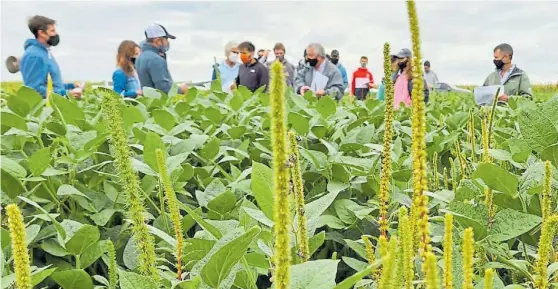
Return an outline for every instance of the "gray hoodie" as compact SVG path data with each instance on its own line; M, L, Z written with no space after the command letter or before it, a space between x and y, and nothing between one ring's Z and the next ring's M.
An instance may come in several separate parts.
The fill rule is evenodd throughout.
M284 67L284 71L286 80L288 86L293 87L294 85L296 70L295 66L289 62L285 59L284 59L282 63ZM274 61L271 61L266 63L266 67L270 68Z
M324 90L325 90L326 94L332 96L337 100L341 100L344 94L344 88L343 79L339 70L336 66L326 59L322 65L325 65L323 72L323 75L327 77L328 81ZM314 68L310 66L303 66L298 71L295 79L294 86L296 93L300 93L301 86L311 86L313 78L313 72Z

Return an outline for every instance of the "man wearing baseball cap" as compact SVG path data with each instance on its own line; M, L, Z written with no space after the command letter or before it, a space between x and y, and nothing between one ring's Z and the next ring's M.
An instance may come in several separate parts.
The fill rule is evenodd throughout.
M346 70L342 64L340 63L339 62L340 55L338 50L332 50L329 60L335 65L336 65L340 72L343 80L344 88L345 90L348 86L348 78Z
M176 39L176 37L168 33L166 29L161 24L151 24L145 31L146 40L145 41L141 48L142 52L136 61L136 68L140 82L143 87L149 87L157 89L168 94L173 84L173 80L168 68L166 56L170 46L169 39ZM188 89L186 85L183 84L178 86L178 94L185 94Z

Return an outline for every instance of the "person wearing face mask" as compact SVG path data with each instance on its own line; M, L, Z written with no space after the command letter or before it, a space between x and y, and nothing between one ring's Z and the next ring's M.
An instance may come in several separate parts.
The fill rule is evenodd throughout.
M176 39L176 37L168 33L166 29L162 25L156 24L151 24L145 31L146 40L141 49L141 53L136 62L136 68L139 79L143 87L150 87L161 91L168 94L173 84L173 80L168 68L166 56L170 46L169 39ZM187 94L188 87L184 84L178 85L178 94Z
M68 92L75 98L81 97L81 90L75 89L80 85L77 83L64 83L62 79L60 68L50 50L52 46L57 46L60 41L60 37L56 30L56 24L55 20L42 16L36 15L29 19L28 26L35 38L26 40L24 45L25 51L19 63L19 68L22 74L24 85L34 89L45 99L47 98L47 85L49 74L52 81L53 92L62 96L66 96Z
M360 60L360 66L357 70L353 72L351 86L351 95L355 95L358 100L365 100L371 90L369 89L374 87L374 81L372 73L368 70L367 66L368 62L368 58L366 56L362 56Z
M391 72L392 72L391 76L392 84L397 75L397 71L399 70L398 63L398 59L396 56L392 55L390 58L391 66ZM385 97L385 77L382 77L382 79L380 85L378 89L378 93L376 94L376 98L379 100L384 101Z
M405 106L411 106L412 102L413 79L412 66L412 52L408 49L404 48L399 51L396 55L394 55L397 59L398 71L395 76L394 83L394 108L397 110L402 102ZM423 77L421 77L424 83L424 101L428 104L429 96L429 91L426 82Z
M116 59L117 67L112 76L113 84L113 90L124 97L131 98L135 98L142 94L141 86L139 80L136 70L135 65L136 60L140 54L140 47L134 42L130 40L124 40L119 46Z
M517 95L525 97L532 98L532 90L530 81L525 71L519 68L514 64L512 64L513 52L513 48L508 44L504 43L495 47L493 51L495 71L489 74L484 83L483 86L499 85L504 85L504 94L499 97L499 101L507 102L510 95Z
M275 55L275 61L279 61L282 63L284 70L286 81L288 86L293 87L294 83L294 78L296 73L296 69L294 65L289 62L285 59L285 54L286 50L284 45L281 43L276 43L274 47L273 51ZM273 63L274 62L267 62L266 65L269 69Z
M309 90L313 91L317 97L321 97L328 95L334 98L338 101L341 100L344 94L344 90L343 79L339 70L336 65L335 65L327 59L324 47L320 44L316 43L312 43L306 48L307 56L307 61L308 65L303 67L295 77L295 90L297 94L304 95Z
M340 55L338 50L332 50L332 51L329 57L327 58L335 65L336 65L340 72L342 76L344 87L345 90L348 86L348 78L346 70L342 64L340 63L339 62Z
M243 64L239 67L239 73L233 86L244 86L253 92L263 86L264 87L264 91L268 91L269 81L269 72L266 66L257 60L254 56L255 50L255 46L250 42L246 41L241 43L238 47L240 52L240 57Z
M238 76L240 64L240 55L237 42L228 42L225 46L225 53L226 59L219 64L214 67L213 71L212 80L217 79L217 75L216 71L218 70L220 78L221 78L222 90L227 93L231 91L231 86L235 81L236 77Z

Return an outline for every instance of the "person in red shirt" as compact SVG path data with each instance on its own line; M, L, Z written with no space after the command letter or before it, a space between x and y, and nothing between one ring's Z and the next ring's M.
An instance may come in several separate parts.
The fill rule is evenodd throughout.
M358 100L362 100L366 99L369 93L370 89L374 87L374 81L372 73L367 69L368 59L366 56L362 56L360 60L360 66L357 70L353 72L351 87L351 94L355 96Z

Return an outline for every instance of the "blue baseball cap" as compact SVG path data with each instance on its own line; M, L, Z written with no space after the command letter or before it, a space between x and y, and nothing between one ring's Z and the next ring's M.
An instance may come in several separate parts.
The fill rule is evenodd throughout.
M176 37L168 33L166 29L161 25L156 23L155 23L151 25L145 30L145 33L146 39L151 39L161 37L166 37L170 39L176 39Z

